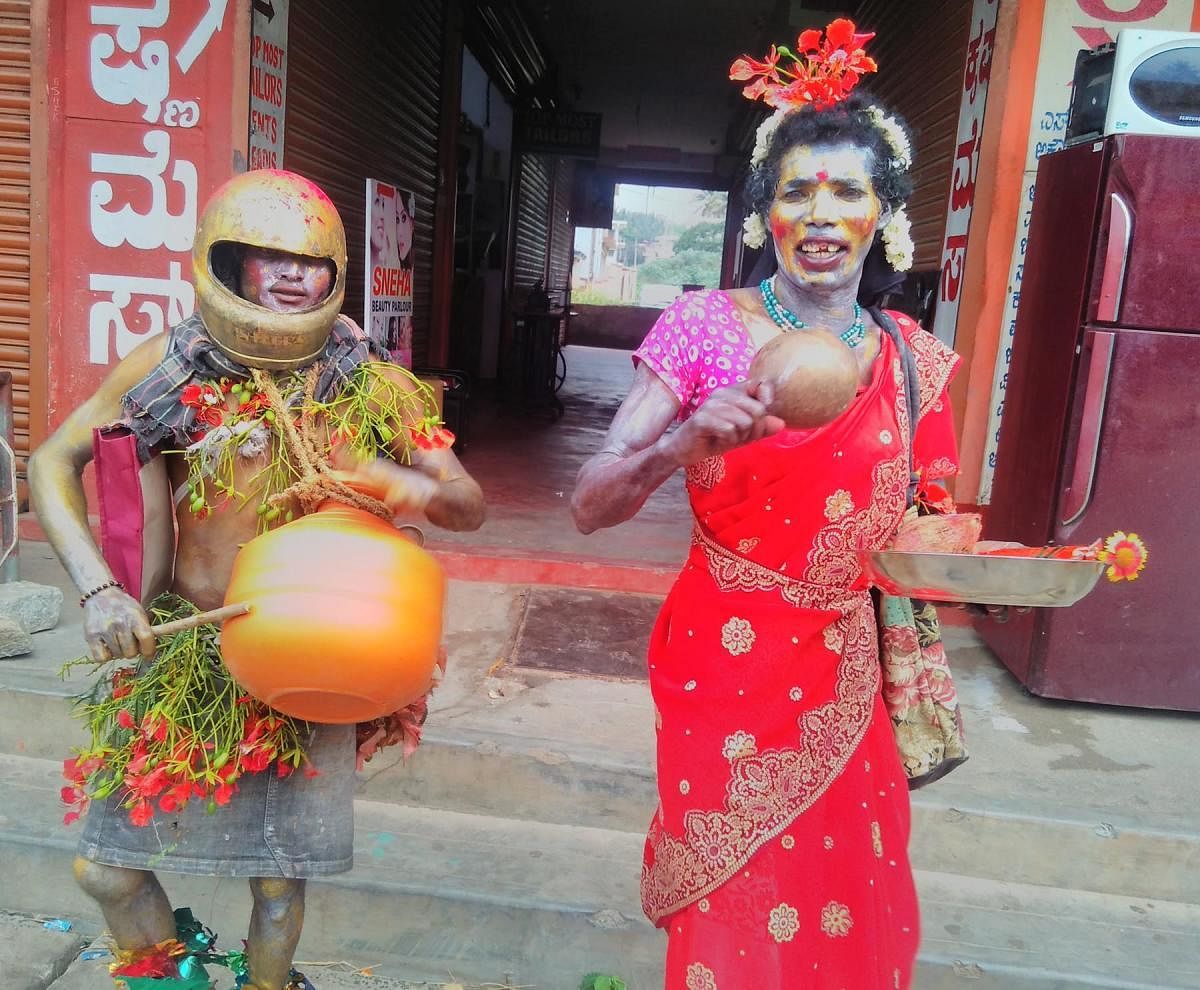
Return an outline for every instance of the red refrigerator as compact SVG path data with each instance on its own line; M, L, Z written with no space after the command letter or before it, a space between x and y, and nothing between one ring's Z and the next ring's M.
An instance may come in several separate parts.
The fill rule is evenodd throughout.
M1118 135L1054 153L1040 160L991 499L984 536L1035 545L1087 543L1121 529L1137 531L1149 548L1148 567L1137 581L1112 585L1103 578L1096 590L1074 607L1038 609L1002 625L980 620L976 628L1011 672L1035 694L1053 698L1200 712L1200 219L1200 139Z

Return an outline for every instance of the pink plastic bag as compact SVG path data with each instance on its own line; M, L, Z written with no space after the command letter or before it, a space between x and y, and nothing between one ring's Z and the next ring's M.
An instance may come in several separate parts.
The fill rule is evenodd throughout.
M93 432L93 450L100 510L101 551L113 574L131 596L146 604L169 588L172 580L175 549L174 513L165 460L160 454L145 464L140 463L135 436L125 427L107 427Z

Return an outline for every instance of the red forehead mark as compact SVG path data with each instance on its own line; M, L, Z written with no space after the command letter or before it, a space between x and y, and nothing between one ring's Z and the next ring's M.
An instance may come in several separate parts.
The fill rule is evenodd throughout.
M822 182L826 182L830 176L826 170L819 170L816 174L818 181Z

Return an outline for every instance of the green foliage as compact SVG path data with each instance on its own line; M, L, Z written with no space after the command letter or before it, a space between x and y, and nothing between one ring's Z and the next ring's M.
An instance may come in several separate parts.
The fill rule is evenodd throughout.
M625 221L619 226L620 236L620 244L617 254L617 262L630 266L643 263L645 259L645 247L663 234L666 228L665 219L652 214L622 210L615 213L614 222Z
M690 250L663 259L659 259L646 264L639 272L639 284L649 283L671 285L682 285L686 283L697 283L713 289L719 284L721 256L719 252Z
M653 241L663 234L666 228L666 224L663 218L652 214L622 210L615 213L615 220L625 221L625 225L620 228L621 240Z
M590 973L583 978L580 985L580 990L627 990L627 985L620 977L595 973Z
M591 286L571 290L571 307L586 305L610 306L615 305L633 305L632 301L623 300Z
M679 236L674 245L674 251L676 255L689 251L719 252L723 249L724 233L724 224L712 222L696 224L684 230Z

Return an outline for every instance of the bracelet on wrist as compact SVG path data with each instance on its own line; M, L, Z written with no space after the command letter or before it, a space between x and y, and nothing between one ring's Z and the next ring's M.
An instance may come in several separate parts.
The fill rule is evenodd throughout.
M94 588L82 595L79 601L80 607L83 607L86 602L101 592L111 588L117 588L123 591L124 587L119 581L112 579Z

